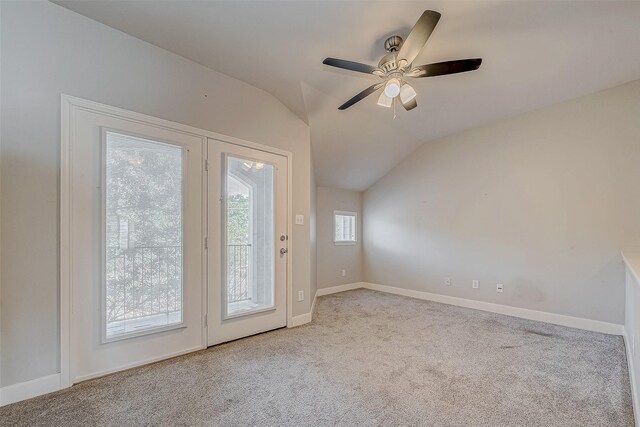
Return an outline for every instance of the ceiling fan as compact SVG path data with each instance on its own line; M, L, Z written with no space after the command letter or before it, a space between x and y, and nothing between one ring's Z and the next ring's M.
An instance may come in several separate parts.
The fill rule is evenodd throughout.
M417 106L416 97L416 90L405 81L406 78L417 78L439 76L477 70L480 66L483 59L477 58L448 61L417 66L413 67L412 63L424 46L439 21L441 14L427 9L413 27L406 40L396 35L390 37L384 42L384 46L388 53L381 59L377 67L356 62L333 58L326 58L322 63L330 66L378 76L384 80L369 87L352 98L339 107L339 110L344 110L384 87L378 99L378 105L390 108L397 96L407 112Z

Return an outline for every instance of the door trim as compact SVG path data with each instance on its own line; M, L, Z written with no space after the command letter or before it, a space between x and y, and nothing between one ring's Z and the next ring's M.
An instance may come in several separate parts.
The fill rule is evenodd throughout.
M61 94L60 217L60 270L59 274L60 284L60 368L61 388L71 387L72 347L71 327L72 293L73 285L71 276L73 261L71 246L73 232L71 210L74 201L72 195L73 183L71 179L73 167L71 163L73 144L75 137L76 111L80 110L94 112L131 121L189 134L199 137L213 139L232 144L280 155L286 157L288 169L287 184L287 233L290 247L293 248L292 221L292 184L293 154L285 150L213 132L155 117L64 94ZM207 347L208 328L206 320L208 315L207 274L207 265L208 249L202 251L203 280L201 293L203 314L200 347L185 350L185 352L195 351ZM286 282L287 294L287 327L293 327L294 323L292 314L293 302L292 275L292 255L289 251ZM203 203L203 246L208 234L207 225L207 203ZM202 177L204 197L208 194L206 170ZM208 163L208 149L203 149L204 161ZM174 357L174 354L164 356L158 360ZM143 365L150 361L143 361L135 366ZM122 369L127 369L134 366L127 366Z

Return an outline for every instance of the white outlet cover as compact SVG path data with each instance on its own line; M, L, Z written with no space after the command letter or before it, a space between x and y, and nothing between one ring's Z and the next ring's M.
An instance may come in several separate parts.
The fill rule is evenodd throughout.
M298 301L303 301L304 299L304 291L298 291Z
M497 286L497 292L499 293L503 293L504 289L504 288L503 284L498 283Z
M342 277L346 277L346 270L344 269L342 269L341 274Z
M451 286L451 278L448 277L444 279L444 282L446 286Z
M304 225L304 215L297 214L295 217L295 224L298 225Z
M479 280L472 280L472 288L476 289L479 288Z

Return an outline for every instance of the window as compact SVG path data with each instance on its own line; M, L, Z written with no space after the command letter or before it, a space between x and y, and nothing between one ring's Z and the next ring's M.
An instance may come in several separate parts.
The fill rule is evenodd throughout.
M226 212L225 224L226 232L226 292L226 308L223 314L224 319L275 309L275 261L276 243L274 238L275 222L274 208L275 198L275 179L276 169L274 165L238 157L226 155L226 178L223 190L227 201L224 205Z
M104 339L109 340L182 324L183 318L183 152L181 147L106 130L104 154L105 208L104 309Z
M354 245L357 240L357 235L356 231L357 223L357 213L353 212L339 211L334 211L334 243L337 245Z

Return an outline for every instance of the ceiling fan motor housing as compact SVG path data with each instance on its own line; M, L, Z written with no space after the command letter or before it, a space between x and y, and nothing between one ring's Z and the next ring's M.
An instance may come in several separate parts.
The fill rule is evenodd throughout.
M401 74L408 65L405 60L398 60L397 56L399 50L403 43L402 37L395 35L397 36L392 36L386 39L384 44L385 48L388 52L379 62L378 67L385 74L380 77L388 77L394 74Z
M403 42L403 41L402 37L395 35L386 39L384 43L385 50L389 52L395 52L399 50Z
M378 64L378 68L383 71L384 75L388 75L392 72L396 71L399 67L398 68L397 53L395 52L390 52L383 57Z

